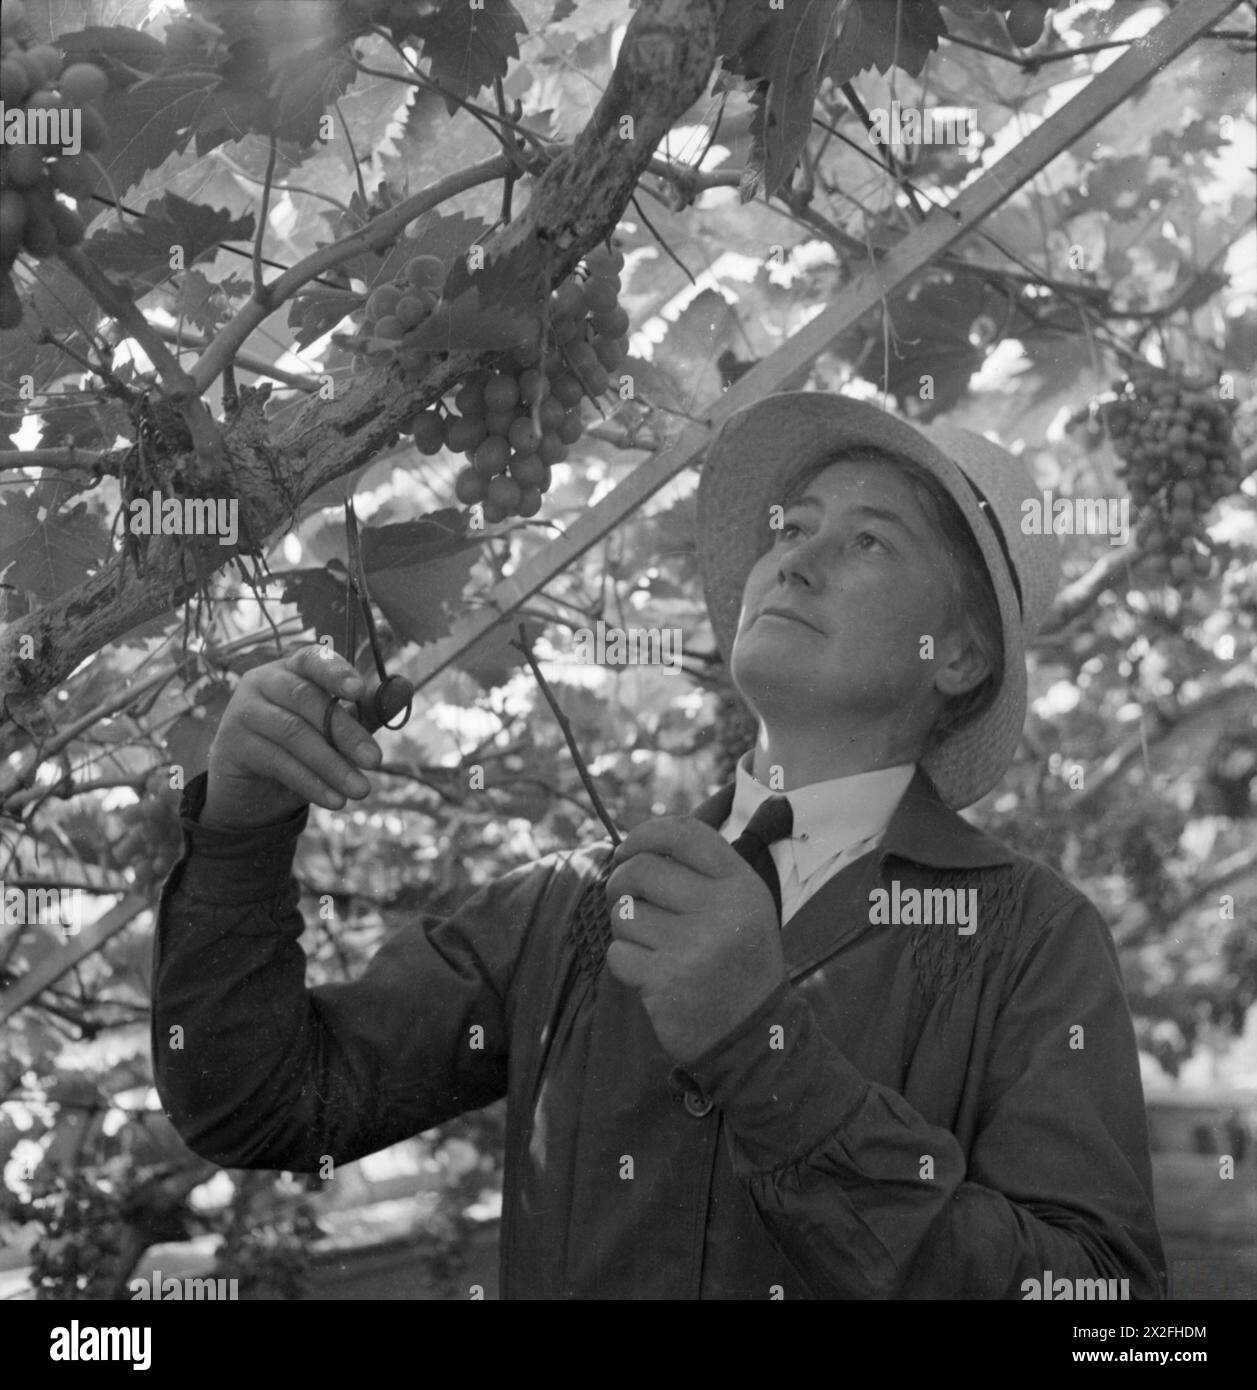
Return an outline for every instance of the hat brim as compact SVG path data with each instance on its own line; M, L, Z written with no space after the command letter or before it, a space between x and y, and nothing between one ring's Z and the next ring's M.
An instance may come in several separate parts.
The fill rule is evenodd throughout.
M918 759L945 802L955 810L972 804L997 784L1013 758L1024 727L1027 697L1024 636L1020 607L1002 548L960 466L921 430L865 402L821 392L788 392L765 397L727 418L706 454L697 500L698 555L707 606L720 651L728 662L736 635L746 579L759 556L772 544L769 506L779 503L794 480L835 455L869 446L904 457L927 469L952 497L967 522L986 563L998 602L1003 636L1004 676L994 701L983 714Z

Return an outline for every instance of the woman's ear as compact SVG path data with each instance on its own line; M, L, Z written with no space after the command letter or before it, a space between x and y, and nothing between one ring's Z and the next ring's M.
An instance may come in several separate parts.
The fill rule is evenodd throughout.
M991 665L980 650L970 630L967 625L955 629L948 635L934 669L934 687L940 694L949 698L962 695L977 687L991 671Z

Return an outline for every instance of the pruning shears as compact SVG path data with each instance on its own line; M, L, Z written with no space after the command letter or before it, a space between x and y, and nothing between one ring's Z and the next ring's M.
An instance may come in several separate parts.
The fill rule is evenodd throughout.
M344 650L350 662L355 662L358 646L358 619L363 619L378 678L357 702L329 700L323 723L323 735L335 747L331 734L331 721L337 702L346 705L349 712L369 734L380 727L401 728L411 715L415 690L413 684L402 676L388 673L385 667L368 588L357 519L352 498L344 503L348 554L346 588ZM391 722L399 713L400 722Z

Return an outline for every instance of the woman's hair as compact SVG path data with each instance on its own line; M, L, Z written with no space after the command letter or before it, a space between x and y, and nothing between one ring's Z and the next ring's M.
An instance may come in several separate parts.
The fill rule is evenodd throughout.
M935 523L947 560L949 583L947 617L975 647L988 665L988 673L972 690L947 698L930 731L925 752L935 747L947 737L975 720L991 706L1003 680L1003 629L997 596L983 555L963 513L941 482L926 468L912 460L874 446L859 446L828 456L794 480L785 499L787 504L802 493L815 476L837 462L869 462L894 467L905 477L922 507Z

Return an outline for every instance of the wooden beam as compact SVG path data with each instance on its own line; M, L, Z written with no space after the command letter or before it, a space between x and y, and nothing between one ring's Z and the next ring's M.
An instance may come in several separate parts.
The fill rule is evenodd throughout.
M139 894L128 894L92 925L67 940L63 949L46 957L0 994L0 1024L14 1014L129 924L139 913L153 906L149 898Z
M485 608L455 621L448 636L422 647L413 677L417 687L432 679L612 530L684 469L698 462L713 431L729 414L778 389L885 298L902 287L976 227L1057 156L1072 145L1238 4L1237 0L1192 0L1173 9L1156 29L1138 41L946 207L933 209L923 222L840 292L829 307L769 356L758 363L706 409L704 423L687 426L668 447L642 463L610 493L581 516L565 536L554 539L488 592Z

